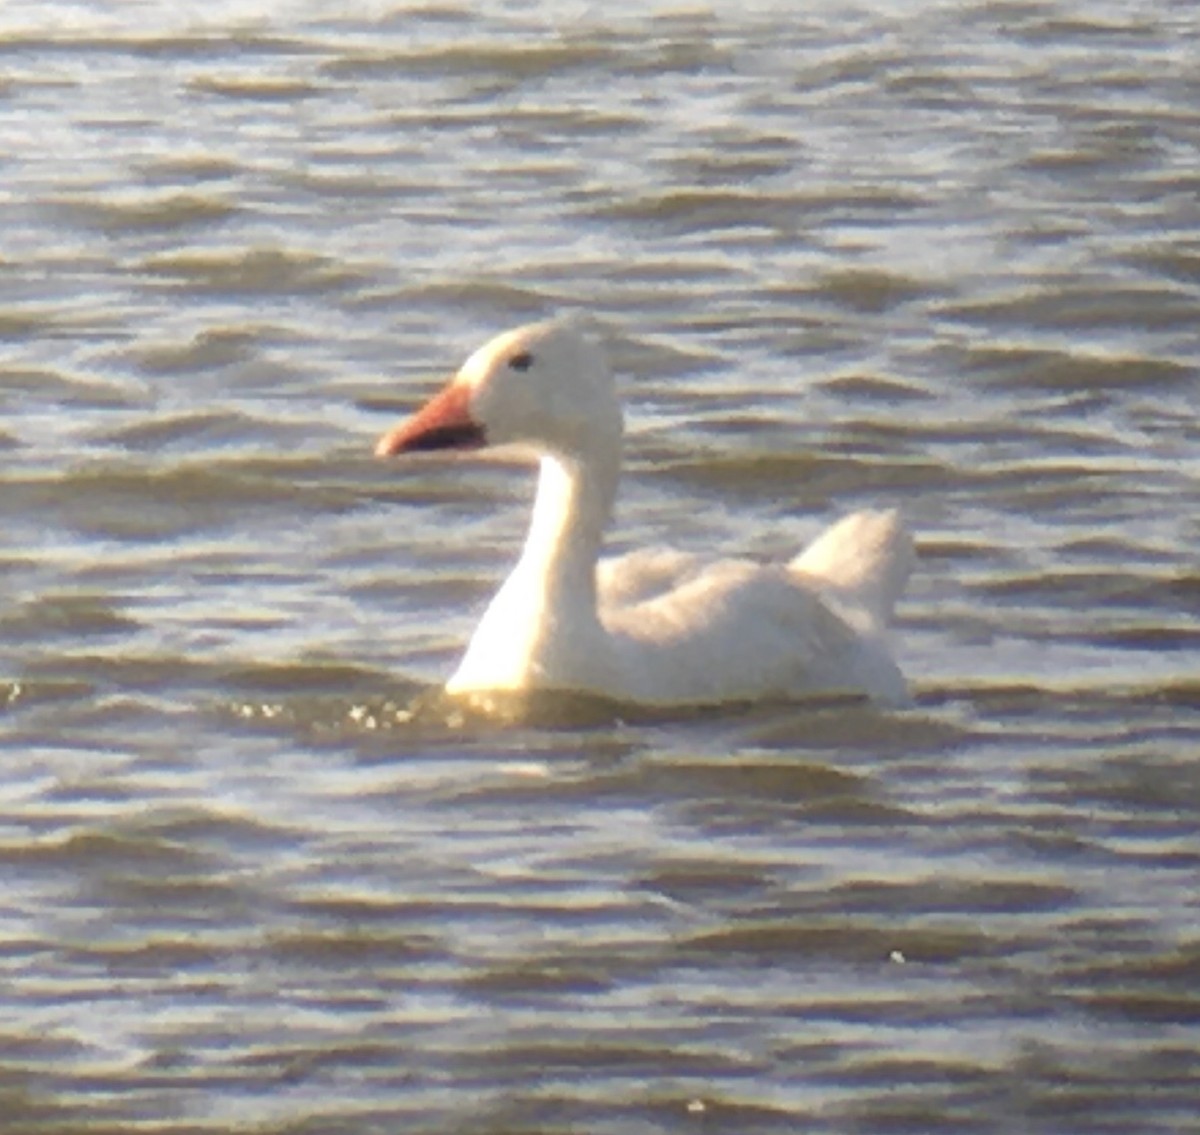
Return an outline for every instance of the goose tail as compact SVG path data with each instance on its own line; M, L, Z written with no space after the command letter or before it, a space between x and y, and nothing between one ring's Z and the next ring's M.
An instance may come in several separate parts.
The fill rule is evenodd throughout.
M895 604L905 587L916 562L912 538L897 510L857 511L832 525L789 563L789 570L799 574L836 598L842 607L863 613L875 629L882 630L891 620Z

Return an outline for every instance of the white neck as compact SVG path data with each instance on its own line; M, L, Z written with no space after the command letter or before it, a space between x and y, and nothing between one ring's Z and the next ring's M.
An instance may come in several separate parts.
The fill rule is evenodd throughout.
M605 525L610 515L619 476L620 452L619 435L610 452L601 449L584 456L543 455L532 521L520 560L488 607L455 674L446 686L449 693L474 689L524 689L544 684L542 679L550 675L557 684L590 689L609 667L597 604L596 564Z
M595 568L605 527L611 514L619 472L619 452L612 457L566 457L555 455L543 455L531 523L517 570L543 598L548 612L587 612L593 616L596 609Z

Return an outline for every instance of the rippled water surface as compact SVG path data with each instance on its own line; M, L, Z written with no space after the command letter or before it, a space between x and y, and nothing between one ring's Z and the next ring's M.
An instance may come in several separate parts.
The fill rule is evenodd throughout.
M1191 0L654 6L252 3L5 3L0 15L0 1101L5 1132L1075 1132L1194 1132L1200 1100L1200 623L1197 367L1200 355L1200 19ZM900 505L917 533L922 562L899 612L898 651L917 698L901 713L836 702L641 716L559 700L476 718L433 694L522 538L530 472L508 460L373 462L371 443L482 339L509 324L579 307L593 310L625 381L629 470L611 543L786 556L834 516L865 505Z

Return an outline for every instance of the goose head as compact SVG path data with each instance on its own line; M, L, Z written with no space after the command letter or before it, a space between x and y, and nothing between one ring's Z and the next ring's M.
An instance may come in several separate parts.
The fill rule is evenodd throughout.
M613 377L602 349L586 335L577 321L567 319L526 325L496 336L473 353L446 386L411 417L384 433L374 452L383 458L416 451L467 449L520 443L543 454L576 460L619 451L622 428L621 413Z

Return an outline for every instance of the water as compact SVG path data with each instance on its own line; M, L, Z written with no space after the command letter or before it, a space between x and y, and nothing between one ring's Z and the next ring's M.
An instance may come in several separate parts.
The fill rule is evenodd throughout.
M331 6L261 1L251 4L6 4L0 15L0 1095L6 1131L520 1132L1185 1132L1200 1100L1200 839L1197 527L1200 19L1186 2L696 6ZM787 556L828 519L863 505L901 505L919 536L921 567L899 612L898 651L918 698L904 713L827 703L623 718L572 701L479 720L437 701L434 692L519 543L531 490L528 471L507 461L375 463L371 442L486 336L512 323L585 306L596 314L625 380L630 450L613 549L664 539L690 549Z

